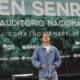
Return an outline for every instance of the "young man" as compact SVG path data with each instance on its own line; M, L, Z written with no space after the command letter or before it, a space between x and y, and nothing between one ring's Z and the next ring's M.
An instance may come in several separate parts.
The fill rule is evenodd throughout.
M32 57L32 63L35 67L39 69L39 80L58 80L58 78L56 70L60 65L61 63L61 59L58 51L56 47L50 45L50 35L48 33L44 32L45 33L42 33L41 39L43 43L42 45L35 49Z

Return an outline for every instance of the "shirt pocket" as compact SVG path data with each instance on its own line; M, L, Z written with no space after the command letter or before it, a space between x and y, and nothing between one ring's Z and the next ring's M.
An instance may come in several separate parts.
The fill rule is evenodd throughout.
M56 68L51 66L51 71L55 71L56 69Z
M43 71L47 71L48 69L48 67L43 67L42 69Z

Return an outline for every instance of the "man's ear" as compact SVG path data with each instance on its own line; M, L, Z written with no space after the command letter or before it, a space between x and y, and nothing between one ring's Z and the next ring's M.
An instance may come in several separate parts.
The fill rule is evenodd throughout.
M51 38L48 39L51 40Z
M41 40L42 42L42 37Z

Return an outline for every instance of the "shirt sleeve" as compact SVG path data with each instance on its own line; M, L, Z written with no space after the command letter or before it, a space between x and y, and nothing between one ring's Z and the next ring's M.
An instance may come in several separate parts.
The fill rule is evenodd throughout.
M32 63L35 68L40 68L42 64L40 63L38 53L36 49L35 48L32 58Z
M60 66L61 62L61 57L60 57L58 49L56 49L55 54L55 62L54 60L53 65L57 66L55 67L57 68Z

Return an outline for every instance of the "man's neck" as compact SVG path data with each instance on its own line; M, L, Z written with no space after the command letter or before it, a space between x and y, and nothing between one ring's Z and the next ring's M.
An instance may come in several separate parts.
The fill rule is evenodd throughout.
M43 43L43 46L49 46L51 44L47 43Z

